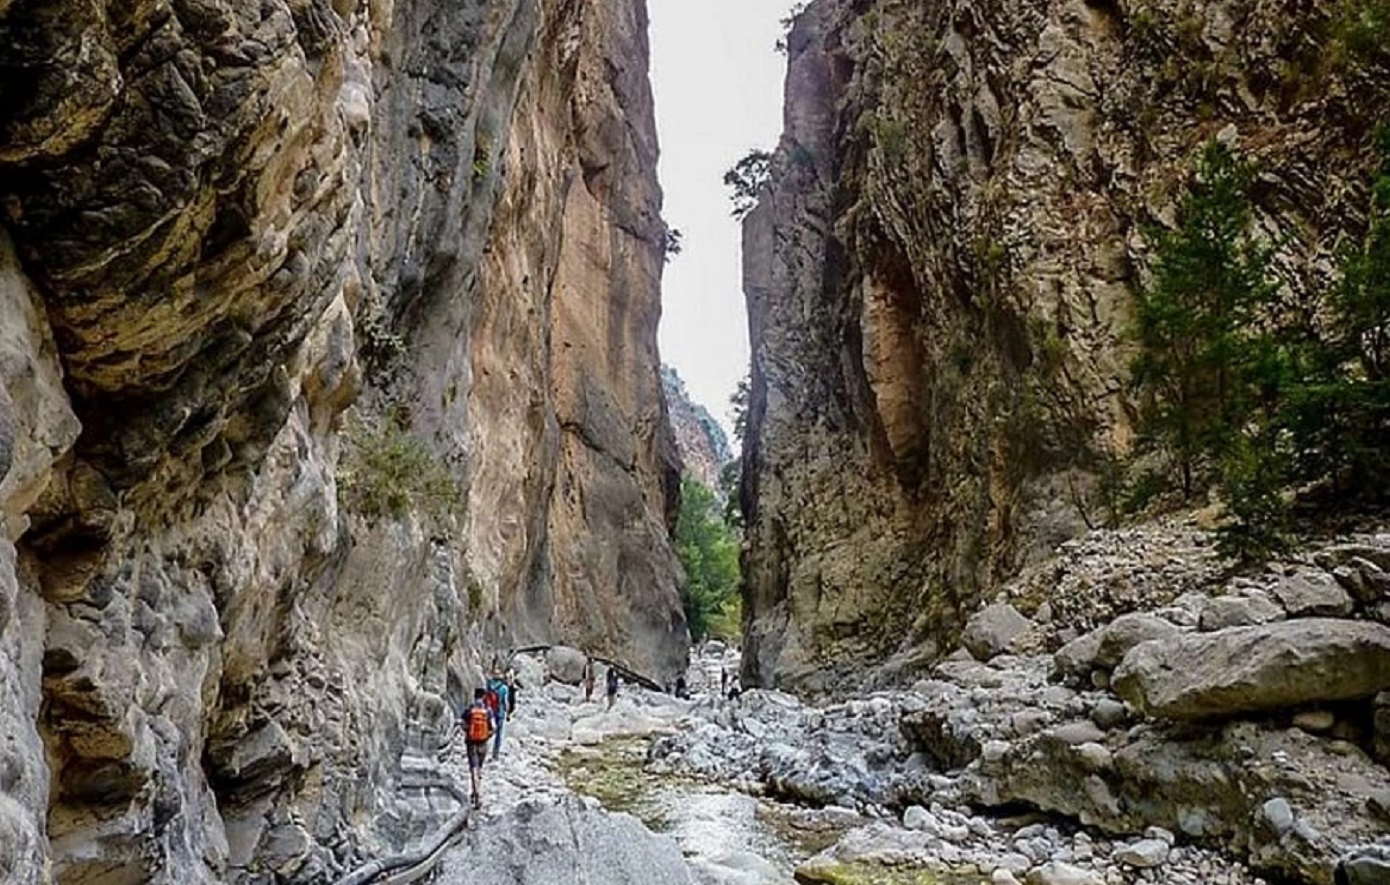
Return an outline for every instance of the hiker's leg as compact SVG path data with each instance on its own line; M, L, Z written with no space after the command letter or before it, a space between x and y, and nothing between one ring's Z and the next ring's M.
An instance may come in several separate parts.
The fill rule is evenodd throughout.
M500 755L501 747L503 739L503 732L505 719L499 719L493 744L493 759L496 760Z

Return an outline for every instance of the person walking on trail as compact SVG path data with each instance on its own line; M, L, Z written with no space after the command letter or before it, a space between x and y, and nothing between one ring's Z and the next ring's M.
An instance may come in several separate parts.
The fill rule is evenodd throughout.
M500 756L504 730L504 725L509 715L510 709L510 689L500 672L494 672L487 685L485 700L493 715L495 730L493 741L492 759L496 761Z
M619 675L616 667L611 665L607 669L606 684L607 710L611 710L615 702L618 691L619 683Z
M466 752L472 790L471 797L473 807L481 809L481 793L482 769L487 756L488 741L492 738L495 724L493 714L486 701L487 690L482 687L475 689L473 703L465 712L463 718Z
M584 689L585 702L588 703L592 701L592 697L595 686L595 674L594 665L592 659L586 659L582 676L582 681Z

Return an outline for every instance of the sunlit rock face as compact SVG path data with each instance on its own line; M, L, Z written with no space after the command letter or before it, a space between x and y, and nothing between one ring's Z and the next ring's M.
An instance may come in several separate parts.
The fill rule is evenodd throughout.
M1280 246L1278 268L1298 294L1329 278L1340 238L1364 220L1371 131L1388 92L1384 68L1329 51L1336 3L1019 0L971 3L817 0L790 33L785 130L762 201L745 224L745 281L753 338L752 392L742 494L748 528L745 675L753 683L821 689L888 657L902 668L930 657L1000 581L1097 519L1099 464L1132 443L1124 338L1145 246L1144 227L1171 222L1194 158L1212 137L1227 141L1262 170L1255 190L1260 228Z
M432 753L493 648L560 637L665 677L684 666L686 634L668 536L679 484L655 350L663 229L642 2L233 0L0 0L0 476L0 881L24 883L324 881L366 855L398 847L408 835L396 814L403 756ZM344 473L373 426L450 491L429 500L388 458ZM406 486L381 516L368 513L345 488Z

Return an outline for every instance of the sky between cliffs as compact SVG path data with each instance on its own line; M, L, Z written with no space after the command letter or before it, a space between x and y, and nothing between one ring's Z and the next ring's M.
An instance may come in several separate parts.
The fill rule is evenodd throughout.
M730 203L721 176L753 147L772 149L780 135L786 57L773 50L794 0L650 0L652 76L661 149L660 178L665 194L664 218L684 235L684 251L666 267L659 344L663 361L677 369L694 400L703 405L731 431L729 398L748 370L749 352L746 312L742 296L739 224L730 216Z

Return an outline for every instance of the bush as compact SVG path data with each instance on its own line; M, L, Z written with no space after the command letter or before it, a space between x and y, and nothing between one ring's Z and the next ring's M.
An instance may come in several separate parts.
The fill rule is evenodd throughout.
M459 487L449 469L431 453L422 441L401 427L397 421L388 420L377 426L359 418L348 425L338 476L340 495L346 506L370 519L386 517L398 519L413 511L436 521L444 521L463 503Z
M756 149L751 151L723 176L723 183L731 189L732 216L740 221L756 207L761 191L769 183L771 176L772 153Z

